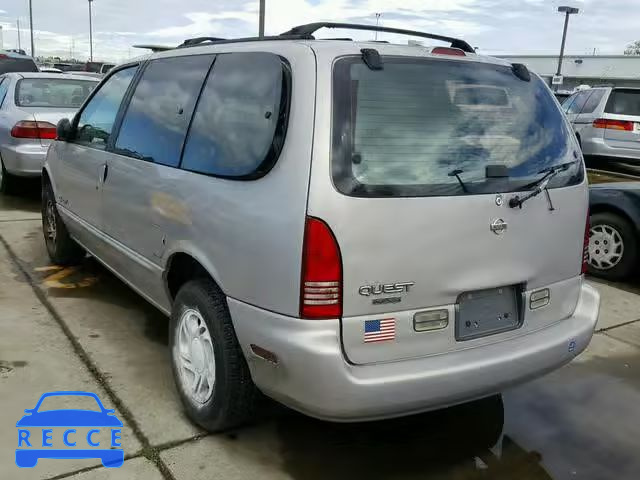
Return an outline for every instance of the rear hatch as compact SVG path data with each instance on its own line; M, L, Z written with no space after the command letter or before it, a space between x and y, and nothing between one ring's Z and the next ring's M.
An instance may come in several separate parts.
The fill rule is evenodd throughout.
M604 134L604 140L607 145L612 148L630 149L637 152L640 151L640 89L615 89L612 93L607 103L603 117L605 125Z
M483 345L531 332L570 316L578 300L587 204L583 159L568 125L548 88L534 75L529 82L518 77L509 66L477 61L473 58L383 56L383 70L369 69L359 56L344 56L333 63L331 179L323 165L321 148L315 148L308 214L324 220L334 233L342 258L342 340L345 354L352 363L363 364L419 357ZM572 164L549 182L550 205L543 193L514 209L507 206L512 197L525 195L544 169L566 163ZM550 287L551 302L544 301L545 292L535 294L543 308L529 310L529 292Z

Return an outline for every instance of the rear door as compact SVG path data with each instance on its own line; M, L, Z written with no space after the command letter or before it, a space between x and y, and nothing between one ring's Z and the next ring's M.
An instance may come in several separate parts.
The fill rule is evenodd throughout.
M612 148L632 150L635 156L640 149L640 89L615 89L612 93L607 103L605 110L604 119L611 120L615 122L609 122L604 133L604 138L607 145Z
M537 76L529 82L519 79L509 67L463 60L383 57L383 70L370 70L359 57L347 57L336 61L333 73L333 136L329 185L320 145L315 148L308 214L325 220L339 243L343 266L343 301L342 340L347 358L357 364L412 358L476 346L527 333L569 316L577 304L587 204L583 165L575 138L550 91ZM508 208L509 198L526 193L528 183L541 177L541 169L568 162L576 162L549 184L553 211L543 194L528 201L520 208ZM552 303L540 312L528 312L524 305L527 292L555 284ZM473 335L474 321L459 323L469 309L490 309L494 325ZM419 331L423 319L433 331Z
M576 94L574 99L571 103L566 110L567 117L574 126L580 113L582 111L592 92L591 90L586 90Z

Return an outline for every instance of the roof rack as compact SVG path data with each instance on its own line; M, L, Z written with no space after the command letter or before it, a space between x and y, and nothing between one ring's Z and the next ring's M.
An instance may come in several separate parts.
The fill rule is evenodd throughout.
M227 40L227 39L216 37L204 36L206 37L198 37L190 39L186 39L179 47L184 47L193 46L206 42L218 42L223 40Z
M458 48L469 53L475 53L475 49L470 44L463 40L451 37L423 32L379 26L358 24L327 22L317 22L294 27L290 30L280 35L283 36L298 36L308 39L314 39L313 33L322 28L334 28L354 30L360 30L393 33L402 35L415 36L448 42L450 43L452 48Z
M186 40L176 48L186 48L199 45L203 43L220 44L261 41L286 40L315 40L313 33L322 28L334 28L356 30L374 31L426 38L442 41L450 43L452 48L457 48L469 53L475 53L475 49L465 41L460 39L423 32L378 26L358 24L327 22L316 22L297 26L277 36L250 37L231 39L224 39L216 37L200 37Z

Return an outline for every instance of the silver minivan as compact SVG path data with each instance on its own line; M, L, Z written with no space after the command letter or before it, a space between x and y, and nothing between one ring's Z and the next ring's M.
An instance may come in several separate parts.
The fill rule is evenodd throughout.
M562 105L564 110L573 126L585 156L597 156L613 158L634 163L640 162L640 88L621 88L604 86L580 91L565 100Z
M169 317L171 361L180 397L190 418L214 432L249 420L262 393L308 415L335 421L357 421L405 415L478 399L560 367L584 350L592 337L599 310L598 292L584 282L588 192L583 159L571 128L546 84L521 65L477 55L464 40L380 27L378 31L449 41L446 47L313 39L319 27L345 27L373 30L377 27L323 23L299 26L280 36L233 41L201 38L141 60L114 67L72 121L61 121L43 171L43 227L48 253L55 263L76 262L88 252Z

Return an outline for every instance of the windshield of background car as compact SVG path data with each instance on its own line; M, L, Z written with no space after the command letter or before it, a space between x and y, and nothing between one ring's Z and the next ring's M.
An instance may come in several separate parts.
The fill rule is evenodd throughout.
M38 72L38 69L34 61L30 58L26 58L2 57L0 54L0 74L3 74L13 72Z
M59 79L35 79L27 78L19 81L16 88L16 105L26 107L46 107L69 108L76 108L80 107L91 91L97 86L98 82L81 80Z
M406 57L382 57L383 70L371 70L358 56L338 59L334 66L334 80L332 173L335 186L344 194L358 196L442 196L467 194L451 172L462 169L459 174L471 194L517 191L539 177L541 170L581 158L562 113L548 88L536 75L529 81L520 80L509 67L475 62ZM556 176L548 187L554 188L580 183L583 179L583 164L577 161L575 166ZM490 165L504 166L502 178L487 178L485 168Z

